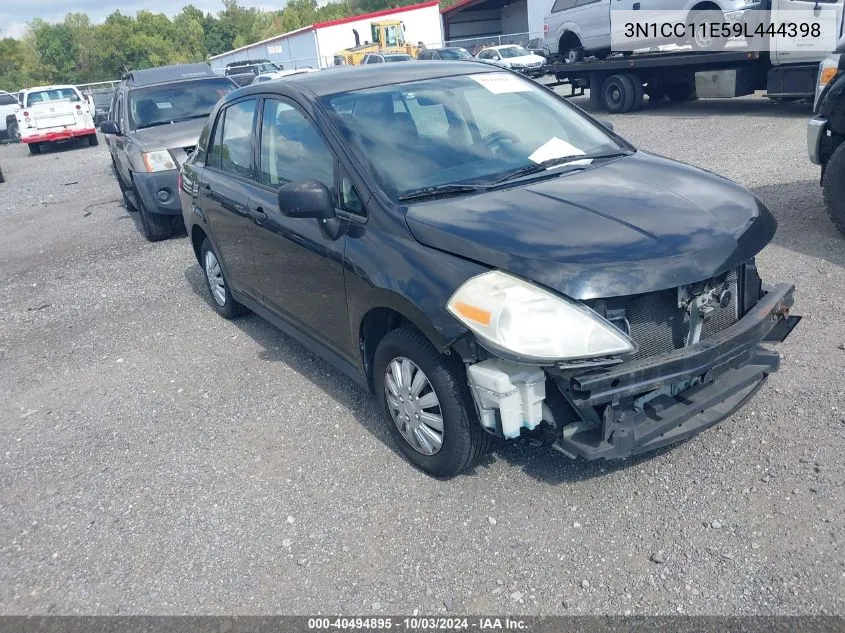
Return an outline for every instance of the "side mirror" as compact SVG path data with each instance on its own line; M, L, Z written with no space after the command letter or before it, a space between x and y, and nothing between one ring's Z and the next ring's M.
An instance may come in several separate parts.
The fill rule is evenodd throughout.
M614 128L613 123L607 120L599 120L599 123L608 129L612 132L614 131Z
M301 181L288 183L280 187L278 193L278 203L280 212L287 217L298 218L314 218L325 220L335 217L335 208L331 193L324 183L314 180Z
M103 134L116 135L120 137L121 133L118 123L109 119L108 121L103 121L100 125L100 130Z

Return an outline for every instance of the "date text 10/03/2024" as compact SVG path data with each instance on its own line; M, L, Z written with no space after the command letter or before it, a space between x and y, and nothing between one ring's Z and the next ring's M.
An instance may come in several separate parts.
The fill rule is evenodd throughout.
M512 630L523 631L528 629L528 625L522 620L505 617L478 617L474 618L456 617L449 618L435 617L415 616L411 617L321 617L308 619L308 630L385 630L410 631L467 630L472 629L481 630L500 631Z

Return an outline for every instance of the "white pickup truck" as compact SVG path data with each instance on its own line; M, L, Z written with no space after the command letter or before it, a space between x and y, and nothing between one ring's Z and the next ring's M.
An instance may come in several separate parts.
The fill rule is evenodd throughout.
M43 143L61 142L81 137L87 138L90 145L98 145L98 140L94 120L95 107L92 100L86 99L76 87L71 85L33 87L25 90L22 97L22 108L15 113L16 120L21 142L27 143L31 154L39 154Z

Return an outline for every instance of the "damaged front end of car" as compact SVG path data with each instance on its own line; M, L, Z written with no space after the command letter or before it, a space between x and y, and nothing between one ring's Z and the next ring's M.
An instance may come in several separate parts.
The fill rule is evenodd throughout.
M448 307L475 332L456 345L467 364L468 381L480 420L487 432L513 439L527 429L570 458L622 458L678 442L711 427L732 414L747 401L779 366L779 355L764 344L783 342L801 318L789 314L795 287L789 284L762 285L753 260L701 282L645 294L589 300L581 303L596 318L577 323L582 327L602 323L598 333L574 333L561 347L610 349L630 344L619 353L604 353L550 361L506 351L471 319L506 321L499 328L507 328L514 315L497 312L488 299L473 300L472 293L458 291L456 298L469 297L468 304L455 308L455 297ZM531 332L511 336L507 348L531 347ZM539 328L560 320L559 314L548 314L534 324ZM537 296L524 299L537 312ZM609 336L610 329L619 334L619 341ZM511 300L519 293L507 288Z

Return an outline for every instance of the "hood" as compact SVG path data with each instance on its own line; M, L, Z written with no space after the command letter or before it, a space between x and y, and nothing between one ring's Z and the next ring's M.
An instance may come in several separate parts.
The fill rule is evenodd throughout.
M744 188L724 178L696 168L641 152L568 173L550 179L482 194L411 205L405 219L415 239L426 245L498 268L550 287L572 298L584 300L650 292L701 281L736 266L757 254L773 237L777 224L769 210Z
M130 134L133 140L140 145L142 150L147 152L166 149L178 149L188 147L194 147L197 143L207 118L199 118L176 123L145 128L135 131Z

